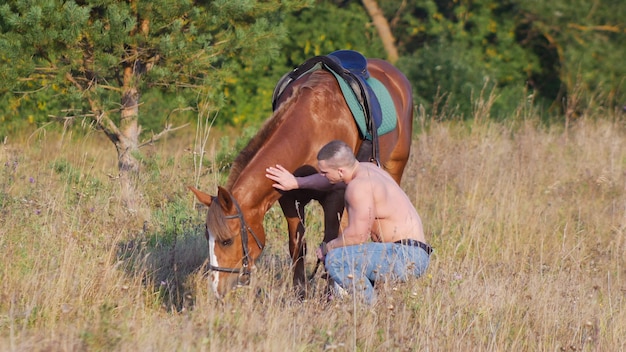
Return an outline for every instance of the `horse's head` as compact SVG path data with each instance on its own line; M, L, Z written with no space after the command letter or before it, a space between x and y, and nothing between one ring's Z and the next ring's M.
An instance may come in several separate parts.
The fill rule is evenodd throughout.
M238 203L229 191L218 186L218 196L211 196L192 187L188 187L200 202L208 206L206 225L206 234L209 250L209 264L212 287L218 298L222 298L227 292L236 287L249 284L251 272L255 259L259 257L264 245L256 234L244 219L244 215ZM256 231L263 231L262 226Z

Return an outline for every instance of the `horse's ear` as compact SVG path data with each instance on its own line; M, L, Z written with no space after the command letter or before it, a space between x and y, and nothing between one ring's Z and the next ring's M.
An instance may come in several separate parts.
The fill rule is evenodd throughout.
M221 207L225 213L230 213L232 208L233 208L233 202L230 194L227 190L222 187L218 186L218 194L217 198Z
M189 188L195 195L199 202L205 204L206 206L210 206L212 202L213 198L214 197L201 191L191 186L188 186L188 190Z

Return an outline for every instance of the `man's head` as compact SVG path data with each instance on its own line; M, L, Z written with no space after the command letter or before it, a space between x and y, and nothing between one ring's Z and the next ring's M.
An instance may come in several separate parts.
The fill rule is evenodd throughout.
M317 156L320 173L328 179L333 184L344 180L344 172L353 170L356 163L357 162L352 150L345 142L338 140L333 140L320 149Z

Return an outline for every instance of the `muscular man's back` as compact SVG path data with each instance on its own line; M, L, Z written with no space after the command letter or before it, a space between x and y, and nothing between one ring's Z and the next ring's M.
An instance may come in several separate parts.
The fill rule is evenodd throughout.
M350 191L359 192L361 197L365 194L369 194L373 199L373 214L375 218L372 228L372 240L384 242L394 242L398 240L409 238L424 242L424 236L422 223L420 217L407 196L387 172L370 163L360 163L359 167L349 185L345 201L350 202Z

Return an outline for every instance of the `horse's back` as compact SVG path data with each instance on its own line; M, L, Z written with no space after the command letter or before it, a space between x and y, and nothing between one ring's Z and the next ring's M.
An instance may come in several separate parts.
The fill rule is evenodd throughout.
M322 146L333 139L340 139L353 146L356 153L361 146L362 140L350 109L342 97L341 89L333 73L323 70L318 70L303 75L286 88L277 102L277 115L287 115L291 117L282 126L283 132L279 136L292 137L297 136L298 144L303 146L303 150L308 150L307 160L300 160L300 165L316 165L315 155ZM368 59L368 70L370 75L378 80L387 88L395 106L397 123L395 129L379 137L379 156L382 165L399 184L410 153L413 115L413 105L411 85L403 73L390 63L381 59Z
M401 99L403 107L405 108L405 113L408 113L412 115L412 90L410 82L402 72L392 64L390 62L380 59L372 58L368 60L368 69L371 75L383 83L387 87L394 98L396 97Z
M399 184L403 172L409 157L412 134L413 112L413 104L412 89L410 83L404 74L392 64L387 61L380 59L368 59L368 69L370 74L384 85L389 91L395 105L397 117L397 125L396 129L386 134L379 137L381 161L384 167L394 178Z

